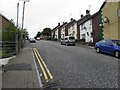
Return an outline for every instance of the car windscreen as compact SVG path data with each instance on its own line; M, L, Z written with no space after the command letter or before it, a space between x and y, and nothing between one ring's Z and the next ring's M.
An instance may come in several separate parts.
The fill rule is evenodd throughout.
M113 40L113 42L119 46L120 46L120 40Z
M120 40L118 40L116 41L118 46L120 46Z
M72 37L69 37L70 40L74 40L76 38Z

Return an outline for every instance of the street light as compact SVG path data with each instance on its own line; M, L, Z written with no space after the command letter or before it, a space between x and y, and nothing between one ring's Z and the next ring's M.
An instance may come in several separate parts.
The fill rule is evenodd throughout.
M19 0L17 4L17 23L16 24L17 30L19 25L18 24L19 20L18 22L19 18L18 20L19 16L19 1L24 1L23 8L22 23L22 29L23 31L24 19L24 14L25 6L25 2L30 2L30 0ZM18 34L17 32L16 41L17 41L16 44L17 42L16 47L16 52L18 52ZM18 30L18 32L19 32L19 31Z
M22 22L22 28L23 30L23 26L24 22L23 24L24 20L24 14L25 6L25 2L30 2L30 0L19 0L17 4L17 21L16 25L18 29L18 24L19 12L19 1L24 1L23 9L23 13Z
M23 11L22 22L22 29L23 31L24 23L24 16L25 8L25 4L26 2L30 2L30 0L21 0L19 1L24 1L23 7Z

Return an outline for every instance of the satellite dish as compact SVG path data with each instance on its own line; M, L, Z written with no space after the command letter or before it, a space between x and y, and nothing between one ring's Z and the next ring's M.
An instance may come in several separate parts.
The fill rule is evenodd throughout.
M103 20L105 24L106 23L109 23L109 19L105 16Z

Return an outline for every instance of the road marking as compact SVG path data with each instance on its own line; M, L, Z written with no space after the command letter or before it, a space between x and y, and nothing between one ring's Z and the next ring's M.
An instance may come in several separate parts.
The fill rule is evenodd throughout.
M38 61L42 71L45 78L46 82L48 82L48 78L46 73L42 65L42 63L41 63L39 58L35 50L35 48L33 48L34 53Z
M53 80L53 77L48 68L47 67L47 66L43 60L41 56L37 50L35 47L35 49L40 59L46 70L51 80L52 78Z
M32 53L32 54L34 62L35 67L37 74L39 85L41 89L43 86L40 76L40 73L39 73L37 65L35 59L33 52Z

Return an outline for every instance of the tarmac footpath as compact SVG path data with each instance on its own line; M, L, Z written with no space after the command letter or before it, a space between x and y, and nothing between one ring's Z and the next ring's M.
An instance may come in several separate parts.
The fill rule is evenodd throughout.
M41 88L42 86L42 85L39 75L37 68L37 66L35 62L33 53L31 48L29 47L30 46L26 47L23 49L21 51L17 56L9 61L8 64L4 66L4 71L6 71L2 73L2 89L7 88Z

